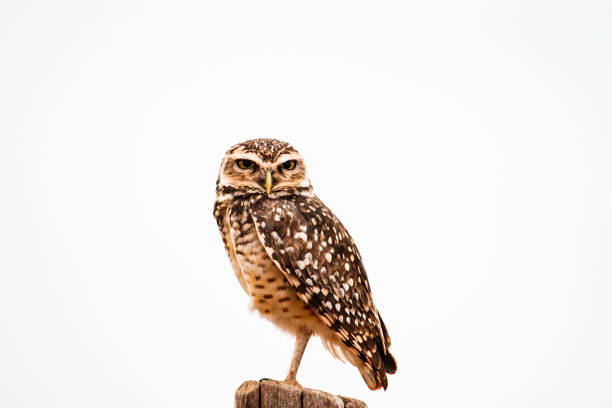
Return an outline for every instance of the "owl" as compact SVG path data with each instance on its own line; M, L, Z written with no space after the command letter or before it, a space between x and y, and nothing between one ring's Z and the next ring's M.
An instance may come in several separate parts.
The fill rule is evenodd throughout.
M319 336L327 350L334 356L355 366L370 389L388 388L387 374L395 373L397 365L390 351L391 341L386 327L374 304L369 284L359 251L345 227L314 193L303 157L289 143L273 139L254 139L235 145L228 150L222 161L217 182L214 213L231 265L240 284L250 299L252 308L281 329L296 337L295 348L285 382L297 385L296 375L306 345L312 335Z

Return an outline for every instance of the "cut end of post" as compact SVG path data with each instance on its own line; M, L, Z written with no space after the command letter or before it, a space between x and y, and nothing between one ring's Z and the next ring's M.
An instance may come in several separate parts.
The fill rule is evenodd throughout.
M271 380L262 380L258 381L246 381L238 388L235 394L235 408L368 408L364 402L351 398L330 394L322 391L290 385L284 383Z

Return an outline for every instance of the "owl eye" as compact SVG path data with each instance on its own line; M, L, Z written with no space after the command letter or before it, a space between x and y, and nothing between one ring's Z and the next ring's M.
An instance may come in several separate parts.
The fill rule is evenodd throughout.
M238 159L237 162L238 167L242 169L251 169L255 168L255 164L253 161L245 159Z
M286 170L291 170L295 169L296 165L296 160L290 160L283 162L281 165L282 168Z

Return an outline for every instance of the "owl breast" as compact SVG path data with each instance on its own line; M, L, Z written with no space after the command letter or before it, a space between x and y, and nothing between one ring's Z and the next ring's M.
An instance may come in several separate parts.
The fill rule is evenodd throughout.
M295 290L289 283L283 274L271 260L259 240L254 224L248 215L231 213L230 218L230 226L229 231L237 266L241 269L235 273L243 280L245 289L251 300L251 306L267 319L271 321L280 328L293 334L297 334L302 328L306 328L320 335L329 335L329 329L323 323L297 295Z

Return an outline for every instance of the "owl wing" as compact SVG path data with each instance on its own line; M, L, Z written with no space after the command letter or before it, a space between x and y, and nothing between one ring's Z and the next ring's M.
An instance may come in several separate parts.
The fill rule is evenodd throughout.
M273 200L263 199L251 204L251 214L260 240L268 255L295 288L298 296L374 374L376 388L388 386L385 372L394 373L397 365L388 350L390 340L381 318L374 305L366 273L358 250L348 232L339 220L317 197L294 196L290 198Z
M227 204L223 204L215 203L213 212L227 253L234 272L243 290L248 294L248 290L246 285L240 265L236 258L235 250L233 240L231 239L230 230L228 222L229 218L228 214L229 210Z

